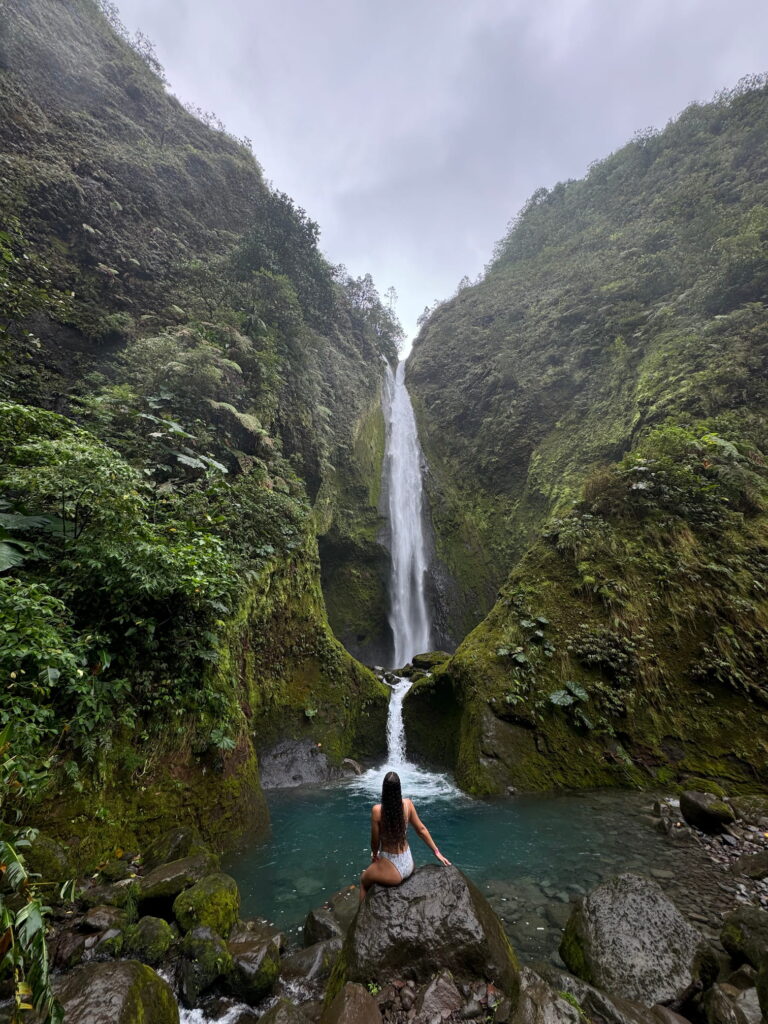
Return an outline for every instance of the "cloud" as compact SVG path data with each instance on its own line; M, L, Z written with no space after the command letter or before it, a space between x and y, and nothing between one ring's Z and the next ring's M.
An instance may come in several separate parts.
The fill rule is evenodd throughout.
M536 187L583 174L591 160L605 156L646 125L661 127L691 100L706 101L719 89L767 66L768 4L754 0L645 0L641 5L600 0L394 0L218 0L119 0L122 15L130 29L141 28L154 40L176 95L216 112L235 134L249 136L268 177L306 208L322 228L322 245L332 262L344 262L355 275L371 271L381 291L393 283L401 297L399 311L409 334L423 306L450 294L463 274L477 275L509 221Z

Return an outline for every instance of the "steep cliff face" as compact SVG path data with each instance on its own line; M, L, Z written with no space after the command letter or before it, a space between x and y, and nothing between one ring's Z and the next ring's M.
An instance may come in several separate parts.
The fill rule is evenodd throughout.
M509 783L530 786L671 780L692 773L721 777L734 784L766 780L768 745L764 656L768 640L767 421L768 158L763 143L768 126L768 90L756 79L708 105L690 107L661 134L646 133L591 169L587 177L535 193L498 248L482 280L436 310L421 332L408 368L429 463L432 506L439 547L461 589L455 618L462 627L477 624L440 678L465 711L457 759L461 779L477 791L498 791Z
M374 752L375 740L365 716L384 691L335 641L324 610L316 535L322 535L323 569L334 624L355 651L376 645L386 629L376 508L383 450L380 402L382 359L395 359L399 328L368 278L353 280L318 251L318 226L286 196L267 184L249 148L205 115L190 113L166 91L147 46L129 42L95 0L32 0L6 5L0 48L0 239L2 386L8 401L0 410L3 504L0 542L4 611L25 615L31 642L3 652L3 669L16 680L0 711L18 721L16 752L33 766L63 728L52 764L68 774L71 799L96 799L116 829L150 828L140 803L126 798L138 771L159 824L163 805L182 818L219 807L222 837L264 819L254 752L282 730L324 743L333 757ZM357 581L367 600L350 601L350 581ZM195 800L171 798L183 782ZM138 755L128 734L140 735ZM51 650L70 658L57 664Z

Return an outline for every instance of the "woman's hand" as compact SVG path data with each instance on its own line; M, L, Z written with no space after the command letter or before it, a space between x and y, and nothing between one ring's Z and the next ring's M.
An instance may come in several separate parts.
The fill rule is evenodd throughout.
M451 866L451 862L445 857L441 854L439 850L435 849L434 854L441 863L446 866Z
M371 862L374 863L378 861L379 857L378 853L372 851L371 854Z

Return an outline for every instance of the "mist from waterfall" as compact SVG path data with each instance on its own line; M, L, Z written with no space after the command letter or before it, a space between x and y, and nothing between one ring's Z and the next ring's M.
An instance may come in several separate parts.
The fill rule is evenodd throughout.
M386 370L387 449L386 464L391 545L390 622L394 640L394 667L402 667L416 654L431 650L431 626L426 591L428 563L423 513L422 459L413 409L405 383L405 363L400 361L394 374L388 364Z

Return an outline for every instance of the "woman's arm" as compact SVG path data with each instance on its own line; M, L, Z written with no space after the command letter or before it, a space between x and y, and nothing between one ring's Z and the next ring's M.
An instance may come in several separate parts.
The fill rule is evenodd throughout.
M450 866L450 861L442 855L433 840L428 830L419 817L414 806L412 801L409 801L409 820L412 824L416 832L441 863Z
M380 835L379 814L376 813L379 809L379 805L375 805L372 809L371 814L371 861L377 861L380 844Z

